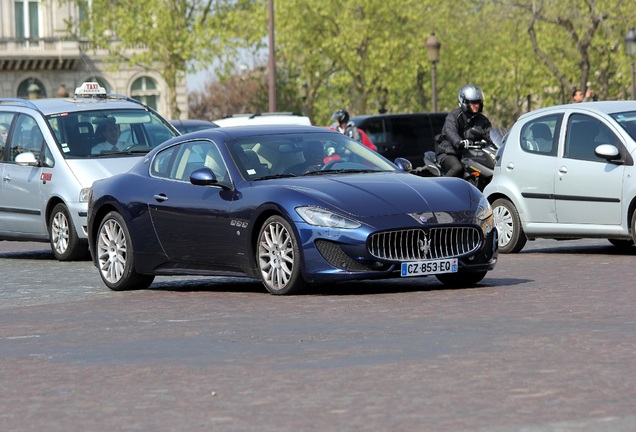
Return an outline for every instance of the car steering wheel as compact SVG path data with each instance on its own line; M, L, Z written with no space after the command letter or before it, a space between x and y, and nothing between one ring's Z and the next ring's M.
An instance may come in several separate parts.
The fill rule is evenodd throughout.
M343 163L342 162L341 160L334 160L325 164L321 169L321 171L333 169L334 166L339 163Z

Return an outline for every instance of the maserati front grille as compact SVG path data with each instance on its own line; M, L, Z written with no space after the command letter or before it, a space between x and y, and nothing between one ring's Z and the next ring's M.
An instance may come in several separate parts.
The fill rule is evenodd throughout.
M428 229L412 229L383 232L371 235L369 239L369 253L379 259L395 261L414 261L430 259L439 259L469 255L480 248L482 240L482 233L477 227L436 227Z

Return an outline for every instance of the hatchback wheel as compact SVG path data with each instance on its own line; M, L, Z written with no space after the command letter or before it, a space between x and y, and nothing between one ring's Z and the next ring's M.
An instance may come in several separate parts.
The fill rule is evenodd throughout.
M298 242L291 227L285 219L280 216L272 216L266 220L260 231L256 248L257 254L257 261L262 281L269 292L276 295L293 294L305 287L306 283L301 274L300 265L300 256Z
M522 228L520 218L514 205L506 199L496 199L492 206L495 225L498 231L498 240L499 252L504 253L515 253L521 251L527 242L527 238Z
M96 243L96 254L101 278L110 289L117 291L148 288L154 279L154 276L137 273L134 266L134 254L131 239L122 216L115 212L109 212L101 222Z
M68 210L64 204L58 203L53 209L48 226L50 243L54 255L57 260L64 261L70 261L87 258L88 254L88 247L86 242L80 240Z

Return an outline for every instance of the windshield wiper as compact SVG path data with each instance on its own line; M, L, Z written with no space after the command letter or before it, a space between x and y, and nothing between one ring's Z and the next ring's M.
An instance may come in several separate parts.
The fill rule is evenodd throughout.
M335 174L350 173L361 173L380 172L379 170L371 169L332 169L328 170L311 171L302 175L306 175L304 176L311 175Z
M274 174L260 177L253 179L255 181L271 179L282 178L287 178L294 177L298 176L296 174L288 173L284 173L280 174Z

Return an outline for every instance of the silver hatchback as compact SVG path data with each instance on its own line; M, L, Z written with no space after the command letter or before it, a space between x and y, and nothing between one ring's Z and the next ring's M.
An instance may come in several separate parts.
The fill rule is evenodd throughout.
M581 103L544 108L522 115L511 129L499 151L493 181L483 190L493 208L495 222L499 232L499 252L512 253L520 251L528 240L539 238L567 239L586 238L606 238L614 245L624 247L633 245L636 237L636 170L634 163L636 148L636 101L615 101Z
M151 109L132 99L122 96L109 95L95 83L84 83L72 98L31 100L0 98L0 175L2 179L0 186L0 240L35 241L50 242L55 257L60 260L80 259L89 255L86 235L88 191L93 181L126 171L150 150L178 133L170 124Z

